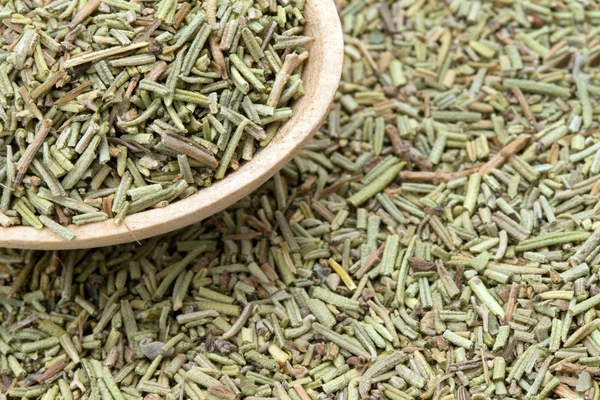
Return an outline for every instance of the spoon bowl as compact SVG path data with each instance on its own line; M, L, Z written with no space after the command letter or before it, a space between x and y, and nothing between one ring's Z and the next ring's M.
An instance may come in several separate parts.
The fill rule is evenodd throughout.
M123 225L117 226L111 220L79 226L72 225L68 228L76 235L74 239L67 241L46 228L40 230L26 226L0 228L0 247L47 250L85 248L111 245L139 240L169 232L199 221L224 209L259 187L290 161L319 128L325 119L339 83L343 61L343 35L338 15L333 0L306 0L305 9L306 22L305 33L315 39L309 46L310 55L305 65L302 78L306 93L294 104L292 117L282 125L270 144L256 153L253 159L242 165L239 169L188 198L174 202L166 207L153 209L126 217Z

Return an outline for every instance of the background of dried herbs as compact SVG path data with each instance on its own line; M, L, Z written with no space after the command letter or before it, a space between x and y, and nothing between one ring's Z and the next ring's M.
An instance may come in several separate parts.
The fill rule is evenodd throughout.
M441 1L407 0L388 2L356 1L338 3L345 33L346 55L341 86L326 124L305 149L262 188L233 207L187 229L139 244L66 252L1 251L0 266L0 368L2 391L12 397L132 399L184 398L199 399L360 399L600 398L596 377L600 374L599 290L600 234L598 221L600 182L597 87L600 9L595 2L525 1Z

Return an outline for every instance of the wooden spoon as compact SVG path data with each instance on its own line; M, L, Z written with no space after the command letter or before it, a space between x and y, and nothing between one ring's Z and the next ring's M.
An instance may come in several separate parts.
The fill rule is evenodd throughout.
M117 227L111 220L80 226L68 226L76 236L73 240L67 241L46 228L39 230L32 227L18 226L0 229L0 247L35 249L72 249L104 246L139 240L169 232L199 221L224 209L259 187L290 161L323 123L339 84L343 61L343 35L337 11L332 0L307 0L305 6L306 34L315 38L309 48L310 56L306 62L302 78L306 94L294 104L292 117L281 127L273 140L268 146L256 153L253 159L221 181L216 182L187 199L176 201L164 208L153 209L126 217L124 223Z

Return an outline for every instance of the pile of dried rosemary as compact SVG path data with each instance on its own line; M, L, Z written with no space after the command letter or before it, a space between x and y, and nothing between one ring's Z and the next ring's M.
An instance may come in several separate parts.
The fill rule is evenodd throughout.
M136 244L67 252L0 251L0 389L10 397L56 399L324 400L393 399L599 399L600 366L600 221L600 136L598 129L600 30L600 5L595 2L449 0L357 1L338 3L345 33L346 53L342 84L327 122L304 151L263 187L226 211L179 232Z
M0 201L0 224L7 226L18 224L49 228L68 239L74 237L63 225L95 222L114 217L115 224L120 224L125 216L187 197L236 169L243 160L251 160L256 150L269 144L280 124L293 114L289 104L304 93L301 77L303 61L309 57L305 47L312 39L304 35L304 0L285 1L280 4L266 0L183 2L171 0L149 1L102 0L1 1L0 16L0 181L3 185Z

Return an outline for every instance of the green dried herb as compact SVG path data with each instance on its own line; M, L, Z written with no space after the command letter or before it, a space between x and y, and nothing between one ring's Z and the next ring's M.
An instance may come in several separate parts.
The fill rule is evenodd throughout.
M414 399L597 398L600 357L598 269L600 265L599 176L596 62L599 15L597 3L426 1L370 2L356 0L338 3L347 43L342 82L326 123L298 156L257 191L220 214L178 232L139 243L97 249L60 252L0 250L0 370L6 378L0 384L9 397L159 399L286 399L349 398ZM59 185L30 189L16 201L18 212L33 223L47 223L48 200L96 219L95 196L61 196ZM115 162L124 179L111 186L121 207L141 207L148 195L167 196L161 183L141 187L146 160L139 166L128 157L132 142L122 142ZM228 124L251 126L240 112L221 106L224 119L206 117L220 135ZM122 46L131 46L126 20L106 16L109 35ZM247 36L255 29L249 24L240 31L252 59L272 59L272 51ZM304 2L280 3L259 1L282 21ZM185 153L169 164L187 176L195 158ZM11 158L0 170L9 183L17 179L19 159ZM56 166L38 161L36 168L49 176L59 166L68 173L74 168L54 157ZM211 1L218 19L232 13L236 3ZM178 21L172 2L161 2L156 14ZM236 24L223 23L221 40L226 53ZM69 145L73 151L92 123L74 122L78 135ZM137 4L112 0L101 5L136 12ZM165 146L185 146L187 142L170 133L161 137ZM254 88L242 65L230 78ZM163 93L173 83L143 84L150 92ZM7 148L7 155L21 152L22 136ZM305 42L296 33L272 45ZM97 66L98 76L111 72L110 60ZM166 33L158 41L177 43L190 32L171 38ZM143 146L146 132L135 132L129 139ZM24 21L11 10L6 26ZM59 143L39 147L46 158ZM264 117L272 111L268 104L255 110ZM65 12L72 3L60 2L53 6ZM180 13L191 12L193 6L183 2ZM190 61L183 57L180 68L185 71ZM80 9L92 13L92 1ZM1 221L15 223L10 212ZM69 143L66 133L56 142ZM38 113L31 102L27 112ZM211 34L212 46L221 45Z
M130 2L118 0L85 2L56 0L49 2L2 3L0 12L6 21L0 43L1 163L2 200L0 206L3 226L22 224L41 229L44 225L68 240L74 236L60 225L92 223L110 218L117 224L122 223L125 216L187 197L238 168L243 161L251 160L255 152L269 143L280 122L291 117L290 104L304 93L301 77L310 37L304 36L303 0L278 5L268 1L230 1L182 2L167 0L144 2ZM139 197L130 196L129 191L155 185L161 186ZM44 204L22 202L26 195L44 197ZM73 201L87 204L88 211L71 205ZM41 196L40 191L48 189L53 198Z

